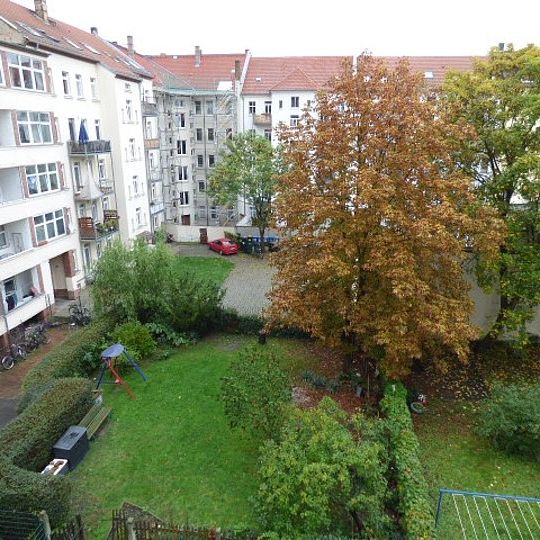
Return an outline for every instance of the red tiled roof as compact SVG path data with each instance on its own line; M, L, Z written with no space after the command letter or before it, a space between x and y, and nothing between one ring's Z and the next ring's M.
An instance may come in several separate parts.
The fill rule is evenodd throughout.
M195 64L195 55L167 55L147 56L148 59L157 64L178 78L177 82L184 83L188 89L207 90L217 90L219 83L223 81L232 82L234 77L235 61L240 61L242 69L246 58L246 53L239 54L201 54L201 62L198 68Z
M0 0L0 16L17 27L20 33L24 35L29 43L36 43L42 48L60 53L78 57L89 61L102 64L117 75L138 80L142 77L151 77L149 73L135 62L131 63L129 57L118 50L105 40L97 35L92 34L50 17L48 23L39 17L31 10L8 0Z
M330 56L306 56L304 57L271 57L251 58L243 90L243 94L266 94L274 90L317 90L323 87L333 77L339 74L342 68L343 61L347 58L352 62L352 57Z
M451 70L462 71L471 71L478 57L470 56L409 56L403 57L389 56L383 57L375 57L384 61L390 69L394 69L400 60L407 60L411 69L418 72L426 74L431 74L434 76L424 78L432 84L437 85L442 83L447 72Z

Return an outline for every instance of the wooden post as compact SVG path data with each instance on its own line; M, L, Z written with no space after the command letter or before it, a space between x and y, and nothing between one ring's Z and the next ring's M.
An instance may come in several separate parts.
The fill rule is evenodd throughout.
M40 520L43 524L44 528L45 539L50 540L51 538L51 532L52 534L49 518L45 510L43 510L39 512L38 516Z
M127 540L136 540L136 535L134 523L134 518L132 517L128 517L126 521L127 525L127 534L128 532Z

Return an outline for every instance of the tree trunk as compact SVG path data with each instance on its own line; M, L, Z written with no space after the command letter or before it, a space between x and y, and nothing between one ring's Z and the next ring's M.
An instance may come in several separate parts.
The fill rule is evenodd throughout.
M349 512L352 518L357 529L357 532L361 532L364 528L363 524L357 512L351 511Z
M261 257L264 257L264 247L265 229L267 228L259 226L259 230L260 234L261 252Z

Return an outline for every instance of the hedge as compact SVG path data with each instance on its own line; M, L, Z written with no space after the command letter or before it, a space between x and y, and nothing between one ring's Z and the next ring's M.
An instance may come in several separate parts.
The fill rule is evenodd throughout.
M398 509L401 516L401 524L407 538L413 540L426 540L434 537L434 518L431 499L429 495L422 465L419 458L419 442L413 430L413 424L407 404L407 391L401 383L387 385L385 389L385 395L380 403L381 409L386 416L389 430L389 447L391 459L395 472L395 480L397 485Z
M43 476L38 473L50 460L52 447L69 425L77 424L90 408L93 402L92 386L90 381L80 378L66 378L57 380L21 414L0 431L0 507L10 508L14 510L32 512L42 510L46 510L53 524L60 524L68 515L71 490L70 482L67 478Z
M112 328L111 323L106 319L98 319L69 337L58 347L50 353L28 373L23 384L24 393L33 392L59 378L85 376L91 373L97 366L94 361L89 361L86 353L95 351ZM32 402L31 398L25 400Z

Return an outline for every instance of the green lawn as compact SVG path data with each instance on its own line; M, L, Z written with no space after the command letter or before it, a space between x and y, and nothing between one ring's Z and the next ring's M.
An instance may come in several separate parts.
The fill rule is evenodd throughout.
M439 488L447 488L492 493L540 497L540 463L516 456L510 456L491 447L489 443L475 434L473 428L476 411L474 402L439 402L431 403L425 416L415 418L415 429L421 445L420 455L426 468L426 478L432 490L435 505ZM453 506L449 503L444 508L444 516L443 527L438 536L439 539L462 538ZM455 517L448 519L451 513Z
M126 501L139 505L165 519L229 527L256 525L249 498L256 492L257 442L227 426L219 396L220 379L225 373L229 362L239 349L254 341L240 336L219 336L183 348L166 360L150 363L143 367L150 380L146 384L134 373L127 374L127 379L136 394L136 399L132 401L121 387L105 385L105 400L113 409L111 420L93 444L88 455L72 476L75 480L75 504L90 529L90 538L104 538L110 526L110 512ZM294 375L308 365L313 366L314 360L301 341L271 339L267 346L274 349Z
M223 283L233 268L235 264L222 258L212 257L182 256L177 256L178 265L182 268L191 272L196 275L221 284Z

